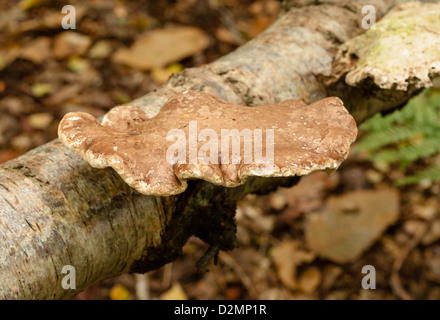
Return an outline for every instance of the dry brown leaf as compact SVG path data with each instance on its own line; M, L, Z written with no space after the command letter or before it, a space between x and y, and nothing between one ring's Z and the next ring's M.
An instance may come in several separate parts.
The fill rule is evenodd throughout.
M440 239L440 221L438 220L436 220L432 222L428 231L425 235L422 240L422 244L424 245L428 245L431 244Z
M25 59L29 60L35 63L39 64L45 61L50 58L51 54L50 45L51 47L51 39L47 37L38 37L25 46L20 52L20 56Z
M298 184L290 188L280 188L277 192L283 194L287 202L287 207L283 213L282 218L286 220L293 220L303 213L310 212L318 209L322 206L323 198L325 191L333 188L337 186L340 180L338 172L329 176L326 172L314 172L315 173L302 177ZM313 193L309 191L313 189Z
M352 261L361 255L360 254L374 243L388 226L397 220L399 210L399 197L397 192L393 189L380 189L382 190L366 191L364 190L352 192L340 197L331 197L323 210L310 216L305 234L308 246L319 255L332 261L339 263L344 263Z
M55 57L60 59L68 57L72 55L84 55L90 46L92 41L90 37L79 33L74 31L63 31L56 36L54 40L53 49L53 53Z
M79 84L73 84L71 85L66 85L62 87L51 95L50 97L45 99L44 101L45 105L52 106L54 106L62 103L70 99L78 96L79 92L83 89L83 85Z
M109 293L109 298L112 300L129 300L130 298L130 293L128 289L124 286L120 284L117 284L113 286Z
M111 41L107 40L101 40L97 42L90 48L90 49L88 54L89 58L96 59L105 59L109 57L112 51L112 45Z
M297 267L302 264L310 262L314 260L315 256L312 252L308 252L300 248L300 242L293 240L285 240L279 245L273 248L272 254L272 258L275 265L277 269L278 276L282 283L287 287L293 290L296 289L298 284L297 279Z
M201 30L197 28L188 26L177 27L162 29L158 29L150 32L138 38L135 42L129 49L125 48L119 50L113 54L112 58L114 62L124 64L136 69L143 70L149 70L153 68L159 68L164 67L168 64L199 53L206 49L209 44L209 37Z
M343 270L340 266L330 264L325 266L322 273L323 273L321 288L321 292L326 292L330 290L336 282L339 276L343 273Z
M169 289L162 294L161 293L160 299L163 300L186 300L188 299L185 292L179 282L175 282L170 289Z
M313 266L308 268L303 272L301 274L298 281L298 286L301 291L305 293L309 294L315 291L321 282L322 276L320 271L318 267Z
M20 56L20 54L21 50L19 46L14 45L5 49L1 48L0 51L0 71L2 70L8 65L15 61L16 58Z
M52 122L53 120L53 115L49 113L45 112L41 113L34 113L28 116L28 121L31 127L35 129L40 129L42 130L47 129Z

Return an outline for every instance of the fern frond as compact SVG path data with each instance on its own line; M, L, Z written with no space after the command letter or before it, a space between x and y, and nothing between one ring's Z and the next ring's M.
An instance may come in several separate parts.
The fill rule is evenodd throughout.
M440 164L435 164L427 169L417 172L415 175L399 179L393 184L396 186L400 186L410 184L418 183L422 181L423 180L428 179L434 181L440 180Z
M416 160L429 157L440 153L440 90L436 89L426 89L420 94L409 101L405 107L388 115L384 116L378 114L368 120L359 127L367 133L358 143L354 151L368 150L370 154L370 160L377 162L394 163L398 163L401 169L405 169L410 164ZM427 178L435 180L440 179L440 163L412 176L401 179L396 182L396 185L415 183Z
M420 133L420 129L416 128L402 127L383 127L378 131L374 131L369 133L359 142L355 151L368 150L372 153L378 149L385 146L396 143L406 140L410 140L411 138L416 136Z
M375 161L394 162L400 161L410 163L418 159L422 158L426 158L430 156L434 155L440 152L440 138L425 138L418 144L409 144L405 146L400 147L395 150L382 150L377 153L373 157Z

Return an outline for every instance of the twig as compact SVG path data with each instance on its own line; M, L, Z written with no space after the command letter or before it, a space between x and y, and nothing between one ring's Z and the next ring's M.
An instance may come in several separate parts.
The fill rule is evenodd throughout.
M259 294L254 285L252 281L246 273L241 267L230 255L225 252L222 252L222 253L219 257L222 263L223 263L232 269L238 277L243 284L246 289L249 293L252 299L253 298L257 298Z
M136 290L136 296L138 300L148 300L150 299L149 280L148 273L144 273L146 274L135 274L136 284L135 288Z
M409 293L407 292L402 283L399 273L401 269L404 262L411 251L411 250L415 248L422 239L425 234L426 234L427 230L428 223L425 223L419 227L416 231L413 237L401 251L397 258L395 260L392 267L391 278L390 283L392 288L394 292L400 299L405 300L411 300L413 299Z
M218 265L217 264L218 255L220 251L219 246L213 245L211 246L210 246L202 257L198 262L196 266L197 270L199 273L203 273L208 271L207 265L212 261L210 260L214 260L214 265Z
M168 264L167 264L164 266L162 282L162 287L164 288L168 288L171 286L173 270L173 264L172 262Z
M231 34L235 43L239 45L241 45L246 42L245 40L238 29L237 25L236 25L232 16L230 12L227 8L223 7L218 9L221 17L221 20L223 24Z

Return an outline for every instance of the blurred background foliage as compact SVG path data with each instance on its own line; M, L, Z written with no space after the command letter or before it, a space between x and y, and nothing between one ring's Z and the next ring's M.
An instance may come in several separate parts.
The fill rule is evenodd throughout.
M373 161L376 167L386 166L390 164L397 164L405 176L394 181L395 186L418 183L426 179L436 181L440 179L440 95L440 88L427 89L409 101L401 110L397 110L387 115L376 114L358 127L366 133L358 142L355 152L365 150L369 152L368 160ZM417 163L418 159L423 161Z

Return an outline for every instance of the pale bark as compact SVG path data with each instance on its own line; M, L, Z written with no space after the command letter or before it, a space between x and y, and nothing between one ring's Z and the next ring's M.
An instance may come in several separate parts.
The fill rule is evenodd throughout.
M195 234L221 249L232 249L234 226L233 215L235 202L249 192L261 193L271 191L279 185L291 186L295 179L251 179L245 185L231 189L215 187L205 182L193 182L184 194L166 198L144 196L131 189L110 169L94 169L71 153L59 141L55 140L1 166L0 171L0 299L55 299L66 298L103 279L126 272L145 272L159 267L175 259L189 236ZM156 115L162 105L173 93L187 89L204 90L236 104L259 105L295 98L309 103L329 95L322 79L331 76L333 59L338 45L365 31L361 27L361 8L365 1L327 1L323 4L305 6L307 1L296 1L297 7L292 6L264 33L232 53L206 66L187 70L175 76L162 88L130 103L152 115ZM66 290L61 287L62 267L70 264L76 268L76 290ZM378 19L387 13L398 1L367 1L376 7ZM347 104L349 111L356 116L358 112L356 104ZM212 234L220 222L226 222L224 229Z

